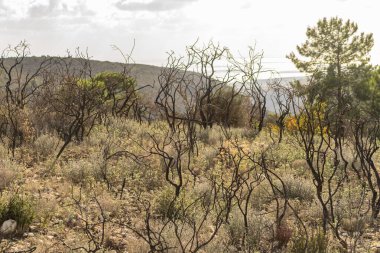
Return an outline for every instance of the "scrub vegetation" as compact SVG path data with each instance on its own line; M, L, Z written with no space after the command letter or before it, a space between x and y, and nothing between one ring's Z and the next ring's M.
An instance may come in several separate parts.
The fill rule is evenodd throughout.
M195 43L187 47L183 57L171 51L165 64L151 83L139 82L129 55L124 55L125 63L118 64L117 71L94 69L95 64L86 53L78 51L66 57L37 57L30 66L29 45L24 42L4 49L0 62L0 142L0 226L9 219L18 222L13 233L0 233L0 252L298 252L380 252L380 164L378 148L380 133L380 68L369 64L369 54L374 43L372 34L359 33L356 23L336 18L323 18L313 27L307 28L307 40L287 56L306 77L302 80L286 82L275 76L263 82L262 52L250 46L244 58L234 55L228 48L211 41L207 44ZM225 71L217 71L218 66L225 66Z

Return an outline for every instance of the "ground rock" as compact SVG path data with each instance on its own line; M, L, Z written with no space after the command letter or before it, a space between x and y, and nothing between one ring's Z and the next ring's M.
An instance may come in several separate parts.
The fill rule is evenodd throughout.
M0 233L3 236L9 236L15 233L16 231L17 226L17 222L14 220L11 219L4 221L2 225L1 224Z

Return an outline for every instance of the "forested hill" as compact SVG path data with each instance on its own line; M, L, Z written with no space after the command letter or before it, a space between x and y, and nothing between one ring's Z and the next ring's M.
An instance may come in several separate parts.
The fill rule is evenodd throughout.
M116 62L104 61L92 60L88 60L91 68L92 75L94 76L98 73L106 71L115 72L121 72L125 66L126 66L129 75L136 79L138 89L139 87L148 86L140 90L144 97L146 97L148 101L153 102L158 89L158 78L161 72L163 67L141 64L125 64ZM38 57L34 56L30 57L26 57L23 61L23 74L31 73L35 72L43 60L47 60L45 56ZM87 60L78 58L71 62L71 68L80 68ZM267 103L267 109L270 111L274 111L271 96L272 92L268 92ZM306 80L302 77L286 77L281 80L282 83L287 83L293 80ZM258 82L264 85L271 80L263 79ZM9 58L5 62L13 63L15 59Z
M157 78L161 71L161 67L139 64L128 64L127 67L132 77L136 78L138 85L141 86L148 84L153 84ZM92 75L95 75L100 72L109 71L114 72L118 72L122 71L125 64L120 63L116 62L102 61L94 60L90 60L89 62L91 66ZM23 61L23 69L24 73L33 73L39 66L42 61L47 59L45 56L39 57L32 56L34 57L26 57ZM87 60L81 59L76 59L72 63L72 68L78 68ZM5 60L11 63L15 60L11 58Z
M153 103L155 96L157 93L157 85L153 85L158 82L156 81L162 69L161 67L139 64L130 64L126 65L129 76L130 75L136 79L138 88L145 86L145 88L140 90L140 91L146 102ZM103 61L93 60L89 60L74 58L75 59L69 63L71 64L70 68L75 69L80 69L86 62L90 64L91 71L91 75L94 76L98 73L106 71L115 72L121 72L125 66L125 64L116 62ZM34 57L27 57L23 60L22 64L23 70L23 75L30 73L34 73L40 65L47 57ZM5 63L12 64L14 63L14 59L10 58L6 59ZM2 78L0 74L0 78L4 79L4 75Z

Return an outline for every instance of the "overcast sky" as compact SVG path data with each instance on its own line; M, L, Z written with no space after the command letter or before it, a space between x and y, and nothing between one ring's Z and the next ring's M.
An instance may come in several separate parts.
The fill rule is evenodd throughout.
M306 40L305 34L307 26L314 26L320 18L337 16L357 22L361 31L374 33L375 45L372 52L372 63L380 65L380 0L374 0L179 0L0 0L0 26L1 34L0 47L3 48L9 44L13 45L24 39L31 45L32 55L64 55L67 49L72 51L77 47L88 50L90 55L99 60L122 61L119 53L112 49L111 45L116 45L126 52L130 50L135 39L136 44L133 56L134 62L162 66L165 62L167 52L172 50L182 55L186 46L192 43L198 38L202 42L213 40L243 54L247 51L247 46L256 44L256 48L264 51L264 67L285 73L294 71L294 67L284 56L294 50L296 46Z

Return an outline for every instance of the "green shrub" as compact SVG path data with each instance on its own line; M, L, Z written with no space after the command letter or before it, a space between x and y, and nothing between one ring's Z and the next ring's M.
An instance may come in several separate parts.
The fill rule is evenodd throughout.
M34 141L33 146L34 151L39 160L44 160L53 154L60 142L59 138L57 136L50 134L42 134Z
M314 188L315 186L309 181L302 178L290 176L286 176L282 177L282 181L283 181L288 198L293 199L298 199L301 201L311 201L315 198L314 192ZM280 182L278 182L278 187L281 191L282 190L282 186Z
M94 178L95 169L95 165L92 163L95 161L91 161L88 159L82 159L80 160L75 160L77 161L72 160L68 162L64 169L64 173L65 175L72 183L77 184L85 183L89 181Z
M251 252L254 250L260 250L263 242L264 237L270 233L268 229L271 223L267 218L261 215L255 215L251 213L248 218L248 227L249 228L245 229L242 215L238 212L234 212L230 219L228 224L226 225L226 229L229 241L228 244L233 245L236 249L241 250L245 252Z
M229 239L229 243L238 249L240 248L243 243L242 240L244 236L245 232L244 223L242 218L237 214L232 216L231 216L230 220L226 227L227 228L227 232Z
M6 220L5 217L5 215L7 211L7 206L6 202L2 201L0 201L0 225Z
M259 211L266 205L270 204L274 197L272 193L272 189L271 189L269 184L265 183L262 183L256 187L253 191L251 199L251 204L252 208L258 211Z
M290 252L295 253L323 253L328 252L328 237L323 233L324 232L320 229L313 231L311 235L310 234L308 239L305 233L298 233L297 235L292 238L292 246L290 250Z
M0 201L0 224L7 220L12 219L17 222L17 231L20 233L24 232L29 226L32 222L34 217L34 209L31 201L25 199L17 195L13 195L8 201Z
M197 210L199 202L196 201L194 194L190 193L185 190L182 190L179 196L175 197L174 187L164 187L157 195L155 199L154 211L160 218L177 219L182 220L180 219L194 220L197 214Z
M155 203L154 210L157 215L162 218L172 218L179 213L179 207L177 201L174 200L175 198L174 190L168 187L167 187L162 190L162 191L158 193L157 197L155 199Z

